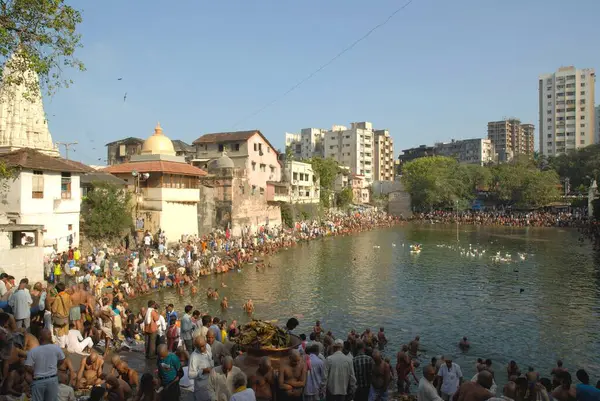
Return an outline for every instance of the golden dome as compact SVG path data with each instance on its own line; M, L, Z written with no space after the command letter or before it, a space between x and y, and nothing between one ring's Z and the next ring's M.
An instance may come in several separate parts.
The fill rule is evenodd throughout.
M163 133L160 123L157 123L154 134L149 137L143 144L141 154L154 154L169 155L173 156L176 154L174 148L172 141L167 137Z

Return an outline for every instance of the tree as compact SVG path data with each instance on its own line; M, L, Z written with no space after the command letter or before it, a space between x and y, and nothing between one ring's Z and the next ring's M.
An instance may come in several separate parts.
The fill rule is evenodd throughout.
M82 203L82 208L81 213L83 230L88 238L95 240L102 240L119 238L133 226L131 195L127 190L119 186L105 182L95 182Z
M330 199L333 192L336 177L340 171L340 168L338 164L333 158L329 158L314 157L308 160L312 167L314 174L320 181L320 201L323 207L330 207Z
M0 52L4 59L4 63L9 63L11 73L2 77L2 82L14 85L26 85L28 93L36 94L40 91L38 79L30 79L32 72L37 75L48 94L53 94L59 87L68 87L73 81L62 77L63 67L69 67L83 71L85 68L82 62L74 56L75 50L80 47L80 36L77 32L77 27L82 22L81 12L66 4L66 0L0 0Z
M353 192L352 188L348 187L346 187L336 194L336 203L337 207L341 207L342 208L347 206L351 204L353 200Z

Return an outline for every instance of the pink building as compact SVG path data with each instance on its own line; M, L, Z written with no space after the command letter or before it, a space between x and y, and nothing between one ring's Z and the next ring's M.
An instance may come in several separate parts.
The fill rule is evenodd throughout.
M266 198L268 181L277 182L281 180L281 166L278 160L278 153L262 133L258 130L245 131L212 133L203 135L193 142L196 149L196 157L193 161L194 165L206 169L210 160L220 158L224 151L233 162L235 168L245 170L248 181L252 194L259 195Z

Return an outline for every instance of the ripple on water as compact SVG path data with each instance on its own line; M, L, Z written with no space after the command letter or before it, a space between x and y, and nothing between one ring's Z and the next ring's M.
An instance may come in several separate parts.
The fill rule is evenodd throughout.
M456 227L407 226L363 233L352 237L329 238L298 246L270 258L273 268L258 272L252 268L236 273L201 280L201 294L193 299L188 295L179 297L169 290L154 297L163 305L172 301L180 310L189 302L198 309L228 319L247 320L240 307L247 298L254 299L258 318L277 319L283 324L291 316L299 317L299 332L309 332L317 319L322 321L323 327L342 337L353 327L358 331L384 326L390 342L389 353L393 354L400 346L420 334L426 357L448 353L453 354L467 376L473 374L476 357L491 357L498 372L513 358L523 367L533 365L543 374L548 374L557 358L562 358L570 369L585 367L593 377L600 376L599 363L595 357L600 354L600 260L589 247L577 245L577 234L569 230L460 227L460 242L456 242ZM232 308L224 313L220 310L218 302L205 300L204 291L208 286L219 287L222 280L229 286L220 290L220 294L229 298ZM458 340L466 334L472 343L470 352L462 353L457 349ZM498 252L511 254L513 262L495 263L490 258ZM485 256L468 257L460 253L460 249L474 248L485 251ZM409 253L411 243L423 243L423 251L417 255ZM526 254L525 260L519 260L518 253Z

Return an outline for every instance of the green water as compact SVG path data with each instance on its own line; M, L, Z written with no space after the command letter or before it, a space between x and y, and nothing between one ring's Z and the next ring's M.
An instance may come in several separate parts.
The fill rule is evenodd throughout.
M451 354L467 376L472 377L477 357L492 358L499 384L505 381L505 366L512 358L524 369L531 364L546 377L559 357L571 371L584 367L596 378L600 375L600 364L597 358L600 353L600 261L589 245L579 246L577 231L556 228L546 229L523 228L517 229L461 226L458 234L455 226L408 225L346 237L328 238L283 251L269 259L273 267L264 271L250 267L239 273L230 273L200 280L199 294L192 299L188 291L181 297L168 290L152 296L163 306L172 301L179 312L190 302L197 309L228 320L246 318L240 307L248 297L254 300L257 318L278 319L282 325L290 316L297 316L301 323L296 332L309 332L317 319L337 336L344 337L349 330L384 327L390 343L386 352L391 355L418 334L424 349L423 359L439 354ZM219 287L222 280L228 286L219 293L229 298L231 308L223 313L217 301L206 301L206 287ZM473 346L466 354L458 351L457 344L461 336L468 336ZM421 242L424 248L420 254L412 254L407 245ZM469 243L476 256L468 255ZM499 251L502 260L492 260Z

